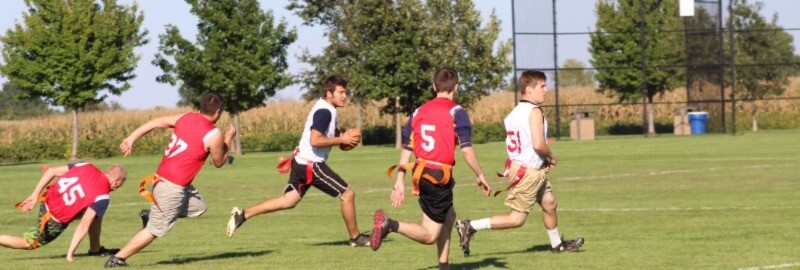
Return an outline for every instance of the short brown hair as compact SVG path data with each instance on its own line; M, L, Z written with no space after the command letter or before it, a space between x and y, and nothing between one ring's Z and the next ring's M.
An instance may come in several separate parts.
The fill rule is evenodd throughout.
M458 72L451 68L444 67L437 70L434 79L434 85L437 92L451 92L456 90L455 88L458 83L459 77Z
M199 111L203 114L209 116L213 115L216 111L222 109L223 103L222 97L216 93L205 93L200 99L200 106Z
M125 181L127 178L127 170L120 164L112 164L107 168L106 172L109 173L113 173L118 178L113 180L121 180Z
M546 82L546 76L543 72L535 70L527 70L522 73L519 79L518 83L518 87L520 94L524 93L524 90L529 86L535 86L539 84L539 82Z
M344 88L348 87L347 86L347 81L343 78L340 76L331 76L329 77L323 81L322 88L322 96L325 97L327 92L331 92L335 91L336 86L340 86Z

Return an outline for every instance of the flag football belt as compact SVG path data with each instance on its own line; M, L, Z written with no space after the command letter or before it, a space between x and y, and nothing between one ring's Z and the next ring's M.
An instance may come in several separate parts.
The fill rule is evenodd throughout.
M38 230L38 234L34 242L30 244L33 249L38 248L39 243L43 234L45 226L50 219L52 219L52 215L49 210L46 206L47 211L40 219L39 227ZM42 191L37 198L37 202L44 202L46 198L45 196L46 192L51 185L47 185ZM14 207L21 210L24 203L24 201L15 204ZM47 166L43 166L41 170L44 172L49 169Z
M495 197L504 191L507 191L516 186L522 179L526 173L529 167L521 165L514 176L510 181L508 187L504 190L496 191L494 195ZM503 173L497 173L497 176L507 178L510 174L510 170L512 162L507 159Z
M296 148L293 153L288 159L283 156L279 157L279 162L277 168L280 174L288 174L291 170L291 162L297 157L299 152L299 148ZM297 193L301 194L301 187L304 185L311 185L313 178L313 168L315 163L313 161L307 160L301 157L300 158L306 161L306 179L305 183L301 183L298 187Z
M47 211L40 219L37 236L33 243L30 244L33 249L38 248L39 243L44 232L45 227L48 222L52 219L52 214L46 206ZM38 198L36 202L45 202L44 190ZM23 201L15 204L15 209L22 209ZM46 191L49 186L44 189Z
M387 178L391 179L394 169L399 168L398 171L408 171L413 169L412 178L412 195L419 195L419 180L424 179L436 185L444 186L448 184L451 177L452 165L445 164L438 162L417 158L414 163L409 163L390 166L387 172ZM423 171L426 165L434 165L440 167L444 174L441 180L438 180L428 174L423 174Z
M151 192L147 190L147 185L152 182L153 189L159 182L166 180L157 174L153 173L153 174L147 176L141 180L139 188L139 192L141 196L152 203L160 210L161 210L155 198Z

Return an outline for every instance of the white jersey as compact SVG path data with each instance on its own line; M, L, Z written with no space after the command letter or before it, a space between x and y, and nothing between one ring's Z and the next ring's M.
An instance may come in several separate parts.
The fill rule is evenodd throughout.
M331 138L335 137L336 125L338 121L337 111L335 107L330 104L323 99L319 99L314 105L308 115L299 144L299 153L295 159L297 163L303 165L307 164L307 161L318 162L325 162L327 159L332 146L320 147L313 147L310 142L311 134L311 127L313 123L314 114L319 110L329 110L332 116L331 121L326 132L323 133L326 137Z
M532 110L538 106L526 101L521 101L509 114L504 120L507 136L506 140L508 157L510 161L519 163L529 168L539 169L543 165L545 158L535 151L533 147L529 120ZM543 130L545 142L547 139L547 121L543 118L544 122Z

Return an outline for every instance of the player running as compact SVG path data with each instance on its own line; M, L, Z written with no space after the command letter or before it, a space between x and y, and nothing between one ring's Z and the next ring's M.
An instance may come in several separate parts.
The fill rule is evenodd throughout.
M554 196L550 185L546 178L546 174L557 165L557 158L547 145L547 122L539 105L544 103L547 90L545 73L538 71L524 71L519 80L519 86L521 98L519 103L504 120L507 135L506 139L508 158L503 176L508 177L510 182L505 204L511 208L511 213L477 220L458 220L456 226L460 239L460 244L465 255L470 255L469 243L476 231L488 229L499 230L521 227L525 222L531 209L538 202L543 211L542 216L546 230L550 240L551 251L555 253L576 250L583 245L585 239L564 240L560 237L557 225L557 202Z
M377 210L374 215L374 226L371 236L371 248L376 251L381 245L382 240L390 232L396 232L423 244L437 244L439 268L448 269L450 264L448 260L451 230L455 218L455 212L453 206L453 188L455 181L452 177L452 168L455 164L454 152L456 143L460 143L461 151L470 167L477 176L477 183L487 197L490 193L490 186L486 181L470 141L471 127L467 111L452 100L458 86L458 72L449 68L441 68L436 72L433 85L437 97L420 106L414 113L403 131L403 147L399 160L400 168L391 195L392 205L397 208L404 202L404 176L407 170L412 172L412 195L419 195L419 203L423 213L421 224L400 222L388 218L382 209ZM416 157L415 163L409 163L412 152Z
M360 141L360 135L350 131L340 134L337 128L338 119L337 108L346 106L347 92L347 82L339 76L333 76L326 79L323 83L321 95L324 96L315 103L308 115L302 135L297 149L292 157L284 162L289 168L284 168L284 172L290 171L290 177L281 197L268 198L262 202L245 209L234 207L226 227L227 237L232 237L237 229L247 220L258 215L294 208L300 201L312 185L330 196L341 199L341 211L349 236L350 246L357 247L369 245L369 236L360 232L357 225L354 197L355 191L349 184L330 168L326 164L332 145L343 145L349 148L357 145Z
M136 140L156 128L174 128L171 140L155 174L149 176L142 180L139 192L152 203L145 227L131 239L125 247L105 263L105 267L127 266L126 259L150 244L155 238L164 236L173 226L179 217L196 217L202 215L208 208L203 198L191 184L210 154L213 163L218 169L226 163L230 143L237 130L228 125L224 138L215 124L222 113L223 99L216 93L207 93L201 97L200 112L191 112L152 119L135 130L121 143L120 148L126 156L130 154ZM153 184L152 193L144 188L151 180Z

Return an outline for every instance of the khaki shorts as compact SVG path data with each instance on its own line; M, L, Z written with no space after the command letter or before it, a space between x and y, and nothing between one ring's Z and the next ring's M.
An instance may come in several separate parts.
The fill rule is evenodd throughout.
M153 189L152 193L159 207L152 205L146 229L152 234L157 237L163 237L174 225L178 218L187 217L196 217L201 215L207 210L207 206L204 200L197 190L191 185L185 187L163 180L156 184Z
M540 202L545 193L553 191L549 183L546 179L546 174L544 170L536 170L528 169L528 170L518 184L509 190L504 204L516 211L528 214L536 203ZM509 177L515 177L521 165L518 163L512 163L509 172Z

